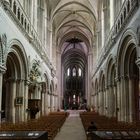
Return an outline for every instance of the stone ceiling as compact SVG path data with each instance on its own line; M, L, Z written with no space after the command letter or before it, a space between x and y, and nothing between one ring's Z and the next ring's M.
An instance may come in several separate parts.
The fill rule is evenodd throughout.
M67 62L65 62L69 65L72 63L74 63L73 59L77 60L76 59L79 61L74 61L78 64L82 63L84 64L86 63L82 61L86 59L82 57L88 54L93 46L93 42L95 39L96 26L97 16L97 1L99 0L49 0L49 2L51 9L50 14L51 12L52 31L56 41L56 46L60 46L59 47L61 54L66 52L68 52L63 50L70 50L68 51L72 54L70 55L69 53L63 54L67 58ZM77 46L81 46L81 50L80 47L77 47L77 50L74 49L73 50L71 46L74 44L67 45L67 41L74 38L76 38L83 41L78 45ZM79 53L83 54L79 56L81 56L81 60L76 58L79 55L75 55L73 54L77 54L78 51L77 51L79 48ZM69 57L67 56L68 54L69 56Z

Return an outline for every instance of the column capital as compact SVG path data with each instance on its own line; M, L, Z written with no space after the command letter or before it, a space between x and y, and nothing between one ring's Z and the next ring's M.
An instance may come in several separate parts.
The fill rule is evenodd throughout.
M4 73L6 71L6 67L5 67L1 65L0 66L0 73Z
M121 78L120 76L119 76L115 78L115 82L120 82Z
M16 82L19 83L25 81L24 79L16 79Z
M105 90L108 90L110 88L107 86L106 85Z
M5 10L9 10L10 8L10 1L8 0L2 0L1 2L3 5Z
M136 64L139 68L140 70L140 58L138 58L135 62Z
M27 79L25 80L24 81L26 86L29 86L30 85L30 81L31 80Z
M124 78L125 80L129 80L130 76L129 78L129 75L125 75Z
M108 89L113 87L113 85L112 84L108 84L107 87Z
M16 79L12 77L11 77L7 79L6 82L16 82Z

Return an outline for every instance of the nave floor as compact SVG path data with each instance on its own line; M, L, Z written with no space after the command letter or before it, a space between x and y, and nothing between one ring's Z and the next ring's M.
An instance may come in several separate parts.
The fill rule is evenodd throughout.
M58 131L58 133L54 139L55 140L85 140L87 139L86 136L83 125L82 124L81 120L79 116L79 111L77 110L69 110L70 114L68 118L66 120L60 131L59 133Z

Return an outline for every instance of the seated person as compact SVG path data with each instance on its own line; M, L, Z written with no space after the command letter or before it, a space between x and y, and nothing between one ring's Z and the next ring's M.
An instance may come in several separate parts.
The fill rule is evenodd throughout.
M96 131L97 129L97 128L94 122L92 121L90 125L87 130L89 133L93 131Z

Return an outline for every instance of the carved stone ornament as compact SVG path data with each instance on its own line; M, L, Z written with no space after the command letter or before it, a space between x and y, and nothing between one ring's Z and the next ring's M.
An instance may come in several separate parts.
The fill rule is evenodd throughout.
M39 70L40 66L40 61L38 60L34 60L32 64L32 67L31 68L29 77L31 82L37 82L37 80L41 75L41 71Z
M4 35L0 35L0 64L1 66L5 66L6 64L6 59L8 52L7 42L7 38L6 34L2 34Z
M3 5L5 10L9 10L10 8L10 1L8 0L3 0L1 1Z
M138 41L138 45L140 45L140 25L137 29L137 35Z

